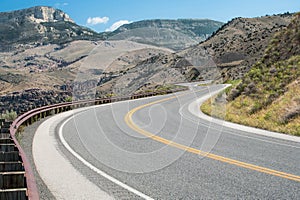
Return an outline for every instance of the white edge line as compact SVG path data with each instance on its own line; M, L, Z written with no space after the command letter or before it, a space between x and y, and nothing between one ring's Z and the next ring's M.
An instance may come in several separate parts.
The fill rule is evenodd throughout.
M72 149L66 141L63 136L63 127L66 123L72 119L73 119L73 116L71 117L65 121L63 123L59 128L59 137L62 143L67 150L80 161L85 165L98 174L109 180L114 183L131 192L145 199L149 200L153 200L154 199L150 197L125 184L113 177L104 172L97 168L93 165L87 161ZM107 105L109 105L108 103Z
M223 133L224 133L232 135L239 137L247 138L250 139L255 140L272 144L274 144L288 147L300 149L300 147L287 144L276 142L269 140L263 139L256 137L255 138L253 133L252 136L242 134L238 133L234 133L229 131L223 130L222 134ZM190 122L201 124L201 126L204 126L208 128L212 128L211 127L207 124L202 123L198 122L198 121L184 115L182 109L183 111L183 106L182 106L179 111L180 115L187 120L192 121ZM213 128L212 129L218 130L214 128ZM188 104L183 105L185 106Z
M299 143L300 141L300 137L290 135L286 135L286 134L269 131L257 128L247 126L234 123L222 120L216 118L212 118L212 117L205 114L201 111L200 106L209 98L217 94L222 91L231 85L227 84L223 88L208 94L197 99L191 103L189 104L188 108L189 112L198 117L204 120L211 122L231 128L238 130L239 130L254 134L261 135L274 138L290 141ZM199 109L195 110L195 108L196 107Z

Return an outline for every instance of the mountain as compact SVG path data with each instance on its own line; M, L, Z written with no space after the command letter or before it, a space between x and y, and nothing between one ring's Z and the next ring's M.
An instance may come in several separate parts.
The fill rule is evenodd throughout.
M230 90L228 98L229 103L225 106L227 110L226 119L231 121L261 128L300 136L300 52L300 12L293 16L291 23L285 28L273 35L266 48L262 57L253 65L248 73L243 77L242 81Z
M60 44L72 41L81 39L92 40L97 40L101 39L101 35L87 28L77 25L67 14L60 10L49 7L38 6L26 9L9 12L4 12L0 13L0 41L1 45L0 49L1 51L6 50L20 46L28 45L32 44L35 45L39 45L51 43L55 43Z
M128 40L152 45L157 46L169 48L175 50L181 50L196 44L206 39L224 24L221 22L205 19L188 19L168 20L156 19L154 20L145 20L123 25L116 30L110 33L106 33L107 39L112 40Z
M0 62L0 94L4 96L0 104L0 112L6 109L16 109L22 104L25 109L27 103L33 106L55 103L55 98L48 98L48 95L57 96L61 95L65 98L71 95L82 98L108 97L112 95L132 94L133 93L174 88L171 84L175 82L182 82L205 79L213 79L217 76L229 79L235 79L250 70L250 66L264 54L263 49L267 46L268 42L275 33L286 28L292 17L288 14L249 19L245 18L237 18L224 25L211 36L212 31L223 24L209 20L148 20L125 25L114 32L105 34L110 40L102 40L104 34L99 34L75 24L69 16L61 11L48 7L36 7L7 13L0 13L0 37L1 41ZM180 43L185 43L187 38L195 40L201 40L209 36L207 40L179 52L157 46L169 46L173 48L184 48ZM155 45L137 43L129 40L139 39L143 36L143 43L150 43ZM121 41L114 40L123 35L127 36ZM31 99L30 91L34 91L36 95ZM129 33L136 37L129 38ZM157 34L152 34L155 29ZM187 42L186 46L192 44ZM165 37L166 42L162 43Z
M224 82L228 80L233 80L242 78L246 72L248 72L252 65L260 59L263 55L264 51L273 35L277 32L287 27L293 17L290 13L252 18L237 18L233 19L221 27L218 31L205 41L198 45L189 48L178 53L181 56L194 61L190 62L196 67L200 74L199 79L204 79L211 74L215 75L214 80L218 80L220 82ZM212 67L213 71L207 70L208 66ZM217 69L218 74L215 73Z

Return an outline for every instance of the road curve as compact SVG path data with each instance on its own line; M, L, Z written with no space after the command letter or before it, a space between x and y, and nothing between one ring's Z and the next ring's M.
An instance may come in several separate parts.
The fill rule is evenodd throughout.
M208 87L199 87L191 86L192 91L123 102L119 102L103 106L94 107L75 114L66 120L60 128L60 139L74 152L70 152L60 145L61 152L67 155L70 163L85 177L91 182L117 199L122 198L136 199L141 198L166 199L213 199L218 198L269 199L297 199L300 195L300 167L299 162L300 144L297 142L280 139L234 129L212 121L199 118L190 112L189 105L197 99L222 88L221 84ZM105 178L96 171L99 170L113 179ZM78 157L84 159L85 163L79 161Z
M55 125L58 125L64 118L72 116L73 112L67 112L56 116L49 119L45 122L40 125L36 131L33 142L33 146L32 148L35 164L38 172L42 177L43 181L47 184L47 186L53 195L58 199L113 199L112 197L100 189L81 174L73 167L63 154L58 150L58 146L55 137ZM84 185L84 191L83 189L82 185Z

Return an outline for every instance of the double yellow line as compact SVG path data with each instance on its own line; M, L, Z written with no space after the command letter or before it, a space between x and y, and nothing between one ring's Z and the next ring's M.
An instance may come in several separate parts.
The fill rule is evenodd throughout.
M207 152L202 151L197 149L180 144L155 135L147 131L142 129L135 124L132 119L133 114L139 110L149 106L167 101L183 95L189 94L190 93L185 93L183 94L169 97L159 100L146 104L137 107L129 111L126 115L124 119L126 123L129 127L135 131L156 141L182 150L195 154L199 155L215 160L234 165L248 169L268 174L295 181L300 182L300 176L295 175L279 171L274 170L267 168L247 163L232 159L221 156Z

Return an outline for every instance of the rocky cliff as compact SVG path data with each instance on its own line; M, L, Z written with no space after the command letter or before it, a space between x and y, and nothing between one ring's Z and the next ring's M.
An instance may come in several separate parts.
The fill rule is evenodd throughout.
M16 48L20 46L29 45L40 45L50 43L59 43L59 44L79 39L85 39L92 40L101 39L99 34L87 28L82 27L76 24L67 14L60 10L55 9L50 7L43 7L39 6L26 9L16 11L0 13L0 41L1 45L0 50L5 51Z

